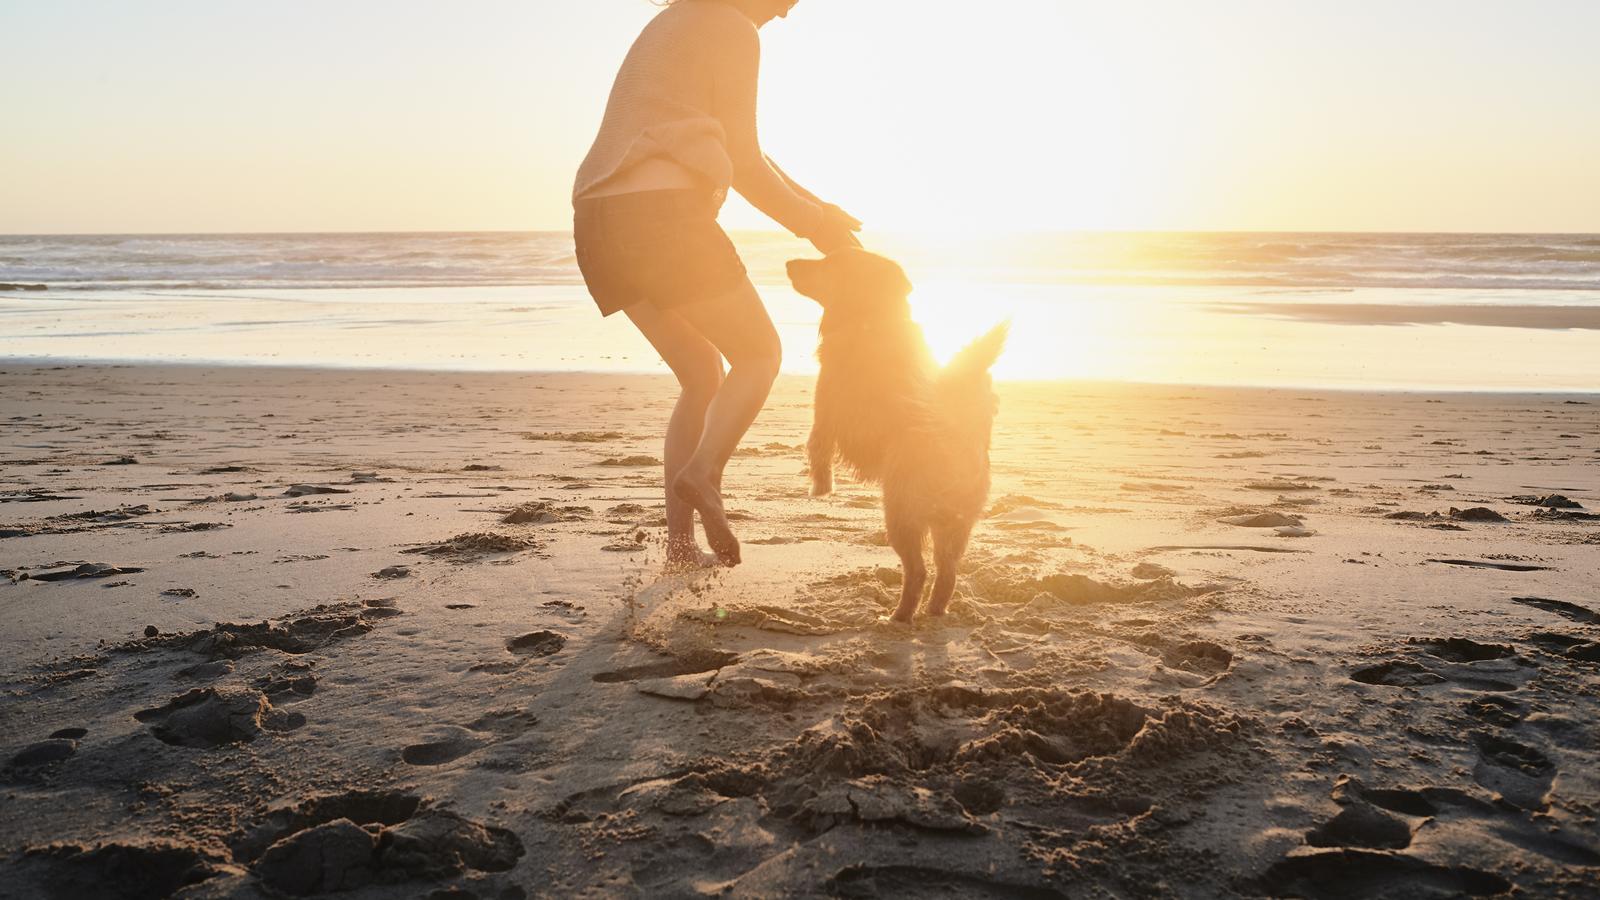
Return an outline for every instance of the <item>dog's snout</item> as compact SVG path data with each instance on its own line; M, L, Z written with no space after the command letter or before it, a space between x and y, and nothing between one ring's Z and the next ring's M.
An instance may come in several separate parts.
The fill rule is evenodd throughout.
M822 261L809 259L794 259L787 263L786 268L789 279L794 289L800 294L821 302L819 295L818 269Z
M786 269L791 280L815 275L826 260L820 259L796 258L787 262Z

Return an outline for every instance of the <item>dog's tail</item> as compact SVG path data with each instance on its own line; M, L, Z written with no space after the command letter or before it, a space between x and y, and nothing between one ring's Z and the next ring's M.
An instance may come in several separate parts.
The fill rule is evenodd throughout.
M996 362L1003 350L1008 337L1011 324L1009 320L1000 324L961 350L941 372L939 378L943 384L952 386L981 381L986 382L987 374Z

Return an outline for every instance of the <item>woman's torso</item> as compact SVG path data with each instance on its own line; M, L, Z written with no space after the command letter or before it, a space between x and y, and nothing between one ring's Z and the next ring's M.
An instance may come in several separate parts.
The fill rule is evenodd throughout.
M625 58L612 89L597 138L579 170L572 197L576 200L654 190L701 189L724 195L731 183L732 171L717 103L718 73L723 70L729 45L754 25L733 7L711 0L694 0L674 5L656 16L640 35Z
M705 190L704 180L682 165L669 158L657 156L648 158L606 179L583 194L578 200L582 200L661 190Z

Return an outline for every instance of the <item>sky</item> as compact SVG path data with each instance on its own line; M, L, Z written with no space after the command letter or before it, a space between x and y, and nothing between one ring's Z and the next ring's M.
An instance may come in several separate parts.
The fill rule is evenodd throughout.
M879 229L957 234L1076 229L1600 232L1600 3L1593 0L1118 0L989 0L983 3L806 0L763 32L762 139L766 150L803 184ZM0 111L0 233L255 232L385 230L543 230L569 227L571 177L594 135L617 64L656 8L646 0L282 0L272 4L181 0L0 0ZM731 203L723 218L732 227L772 227L746 205Z

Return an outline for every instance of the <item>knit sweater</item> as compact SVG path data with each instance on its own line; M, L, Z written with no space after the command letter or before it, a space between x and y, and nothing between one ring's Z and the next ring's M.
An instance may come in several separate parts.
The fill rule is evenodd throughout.
M584 199L647 159L667 159L703 180L721 198L731 186L764 213L798 236L812 233L822 219L822 208L771 165L760 148L756 114L760 45L756 24L732 6L712 0L681 0L658 14L643 31L626 56L613 86L597 138L579 170L574 189L574 201Z

